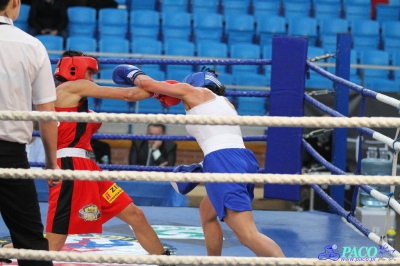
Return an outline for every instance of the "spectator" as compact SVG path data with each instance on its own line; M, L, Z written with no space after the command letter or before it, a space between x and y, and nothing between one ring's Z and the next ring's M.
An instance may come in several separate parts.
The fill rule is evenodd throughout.
M129 164L134 165L157 166L174 166L176 159L176 151L177 147L176 143L172 141L152 140L134 140L131 147L129 157ZM147 135L166 135L166 129L165 125L161 124L149 124L147 128Z
M67 6L64 0L32 0L28 20L29 28L30 26L29 33L34 36L37 35L42 35L46 34L51 35L57 35L61 36L65 39L67 36L67 30L68 21Z

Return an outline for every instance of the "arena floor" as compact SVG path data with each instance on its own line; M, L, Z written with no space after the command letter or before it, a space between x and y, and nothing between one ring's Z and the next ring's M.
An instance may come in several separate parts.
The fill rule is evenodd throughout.
M296 212L292 211L276 211L254 210L254 218L260 231L275 240L282 248L287 257L318 258L319 254L324 252L324 247L336 244L338 253L342 252L343 247L354 247L359 248L365 246L369 247L377 245L354 229L338 215L315 211ZM206 256L206 252L199 220L198 208L192 207L142 207L149 221L154 227L164 245L178 255ZM103 234L99 235L92 234L88 235L73 235L68 237L64 250L83 252L92 251L110 254L122 253L127 254L146 254L134 237L129 227L117 218L114 218L103 225ZM236 256L251 257L255 256L251 251L241 245L229 228L223 223L224 237L223 256ZM0 224L0 240L7 241L9 234L7 229L1 219ZM46 217L47 203L40 203L43 222ZM86 265L81 263L77 264L55 262L55 265Z

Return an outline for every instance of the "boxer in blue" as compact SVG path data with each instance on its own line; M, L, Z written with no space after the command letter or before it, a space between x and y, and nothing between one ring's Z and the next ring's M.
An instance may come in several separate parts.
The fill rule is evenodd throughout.
M254 184L246 183L205 183L207 194L202 201L199 208L201 221L204 233L207 254L211 256L220 256L222 252L223 234L219 220L225 222L233 231L241 243L246 246L258 256L269 257L284 257L282 250L272 239L260 233L256 227L252 214L252 202L254 195ZM218 80L216 73L208 69L188 75L182 83L173 84L157 81L148 76L136 66L128 65L119 65L114 69L113 78L115 83L123 85L135 85L146 91L156 94L161 94L176 98L181 99L184 105L187 115L238 116L234 107L224 96L225 88ZM252 151L245 148L239 126L223 125L186 125L187 131L196 139L204 154L203 164L193 165L191 169L182 166L178 171L201 171L207 173L258 173L258 163ZM179 183L176 187L182 194L186 193L196 185L196 183Z

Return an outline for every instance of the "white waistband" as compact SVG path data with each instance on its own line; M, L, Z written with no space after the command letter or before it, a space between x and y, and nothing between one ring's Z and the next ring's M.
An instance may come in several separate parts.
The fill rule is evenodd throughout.
M78 148L62 148L64 149L57 150L57 158L70 157L77 157L86 158L90 158L88 152L86 150Z
M242 136L230 134L227 134L223 135L219 135L211 138L207 140L200 145L202 150L203 150L204 156L214 151L222 149L233 148L245 148Z

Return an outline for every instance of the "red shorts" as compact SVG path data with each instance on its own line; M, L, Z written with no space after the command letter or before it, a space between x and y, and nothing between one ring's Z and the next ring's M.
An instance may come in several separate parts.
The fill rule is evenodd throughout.
M49 204L46 226L46 232L61 234L75 234L98 233L102 233L102 224L106 222L118 214L133 201L119 186L112 181L91 181L69 180L63 180L60 184L50 189ZM88 158L70 157L58 158L58 165L63 169L101 171L97 164Z

